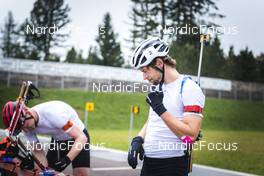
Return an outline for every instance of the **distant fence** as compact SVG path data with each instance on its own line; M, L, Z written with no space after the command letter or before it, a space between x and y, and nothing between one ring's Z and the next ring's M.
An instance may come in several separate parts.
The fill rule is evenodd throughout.
M142 77L142 73L136 70L130 69L111 67L91 65L50 62L37 61L6 58L4 59L0 59L0 85L11 86L16 86L21 84L22 80L29 80L35 83L38 87L49 88L59 88L63 89L70 88L74 88L83 89L89 91L98 91L105 92L114 91L127 92L136 92L146 90L147 82L143 81ZM239 99L264 101L264 84L250 83L213 78L201 77L201 86L207 96L220 98ZM195 80L196 76L190 76Z

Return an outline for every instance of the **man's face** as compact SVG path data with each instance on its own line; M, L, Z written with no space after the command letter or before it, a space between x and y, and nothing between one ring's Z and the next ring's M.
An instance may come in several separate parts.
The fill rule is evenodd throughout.
M24 125L22 126L22 130L26 132L33 131L31 130L35 129L35 120L31 117L33 117L32 112L31 114L30 110L26 110L26 112L25 116L26 120L24 121Z
M151 84L156 85L158 85L159 84L161 80L161 76L160 72L153 68L149 66L147 66L140 69L140 70L143 74L143 78L144 80L148 80Z

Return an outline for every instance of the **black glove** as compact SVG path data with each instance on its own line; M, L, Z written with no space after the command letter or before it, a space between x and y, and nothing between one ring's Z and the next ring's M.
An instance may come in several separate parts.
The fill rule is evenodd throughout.
M34 161L31 157L27 156L25 157L19 157L21 161L20 166L20 168L24 170L25 169L29 170L33 170L35 166L34 165Z
M138 136L134 138L133 138L128 154L128 164L134 169L136 168L138 161L137 163L138 157L139 154L139 159L142 160L143 160L144 152L143 145L144 141L142 137Z
M14 154L15 158L18 154L19 152L19 149L17 145L11 145L8 150L10 152L13 154Z
M162 102L163 100L164 95L162 91L157 91L153 92L150 92L146 98L146 101L159 116L161 116L164 112L168 111L167 110L164 106Z
M196 141L200 141L203 137L202 131L200 130L196 139L194 140Z
M65 157L58 161L54 163L54 169L57 171L62 172L71 162L70 158L67 156L65 156Z

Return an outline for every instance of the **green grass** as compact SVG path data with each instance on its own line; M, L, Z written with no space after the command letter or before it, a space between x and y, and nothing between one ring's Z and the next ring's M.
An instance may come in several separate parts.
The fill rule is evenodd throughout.
M229 143L238 142L238 151L210 151L205 149L201 151L194 151L195 163L203 164L223 168L259 174L264 174L264 139L264 106L263 102L257 102L230 100L221 100L213 98L207 98L206 102L206 106L204 110L203 129L204 139L208 142L222 142ZM95 111L89 114L89 130L93 144L119 149L127 151L128 147L128 132L130 111L130 107L133 103L141 106L141 113L135 116L134 125L134 135L140 130L147 117L149 108L145 101L145 94L105 93L97 93L87 92L80 90L40 89L42 98L38 100L32 100L29 105L30 106L43 102L51 100L61 100L66 102L73 106L77 111L82 120L84 116L84 112L85 102L90 101L95 102ZM4 87L0 87L0 107L2 108L4 104L7 100L15 100L19 92L19 87L14 87L8 88Z
M217 167L234 170L262 175L263 175L264 171L264 147L263 149L264 143L264 132L235 131L223 131L205 130L203 139L209 148L210 144L208 143L213 143L215 147L217 143L223 143L226 150L209 150L207 147L200 150L195 151L194 156L194 161L195 163L207 165ZM230 149L236 149L233 145L237 146L237 150L232 151L228 149L230 145Z
M193 158L194 163L217 167L250 173L262 175L264 172L264 147L264 132L234 131L225 131L207 130L203 130L204 137L200 143L200 144L196 146L194 151ZM93 145L114 148L126 151L128 150L128 130L89 130ZM134 129L133 133L135 134L138 132ZM221 143L221 146L216 143ZM222 148L224 150L219 150ZM217 144L218 148L216 149Z
M90 101L95 102L95 111L89 114L89 124L91 129L127 129L129 125L130 107L133 104L138 104L141 108L141 113L135 116L135 128L137 129L141 128L147 117L149 108L145 100L145 94L113 93L95 93L78 90L41 89L41 99L37 100L32 100L29 105L30 106L43 102L51 100L62 100L73 106L77 111L81 119L83 119L84 113L85 102ZM264 103L262 102L239 101L235 100L221 100L213 98L207 98L204 113L205 117L203 121L203 129L221 130L258 131L263 131L264 123ZM15 100L19 92L19 88L10 88L0 87L0 107L2 108L4 104L7 100Z
M144 98L142 94L134 94L102 93L94 93L77 90L63 90L45 89L41 89L41 99L32 100L29 105L30 106L43 102L51 100L62 100L68 103L75 108L79 115L82 120L84 118L84 114L85 102L89 101L94 102L95 106L95 111L89 114L89 123L91 128L100 129L125 129L129 127L130 107L133 104L140 104L142 111L140 115L136 117L135 125L138 129L143 124L147 116L147 110L148 108L145 102ZM4 103L8 100L15 100L16 97L19 91L19 88L0 88L0 106L3 107Z

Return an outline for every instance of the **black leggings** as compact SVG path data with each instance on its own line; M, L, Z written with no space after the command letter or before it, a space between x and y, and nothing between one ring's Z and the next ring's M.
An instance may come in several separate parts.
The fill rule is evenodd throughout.
M161 158L149 158L145 156L144 158L143 165L140 176L187 176L188 174L188 161L187 156L178 157L159 159Z
M87 137L87 142L85 146L77 156L72 162L72 166L73 168L82 167L90 167L90 140L89 135L86 129L83 130L84 133ZM59 158L62 158L66 156L71 148L70 147L68 151L68 147L65 148L67 148L66 150L62 150L55 147L55 150L53 150L49 149L47 153L47 158L49 167L54 168L54 163L58 161L58 157L57 156L59 152ZM56 146L58 143L59 145L60 146L68 146L68 144L73 144L74 142L73 138L72 140L62 141L55 141ZM53 137L51 143L55 143Z

